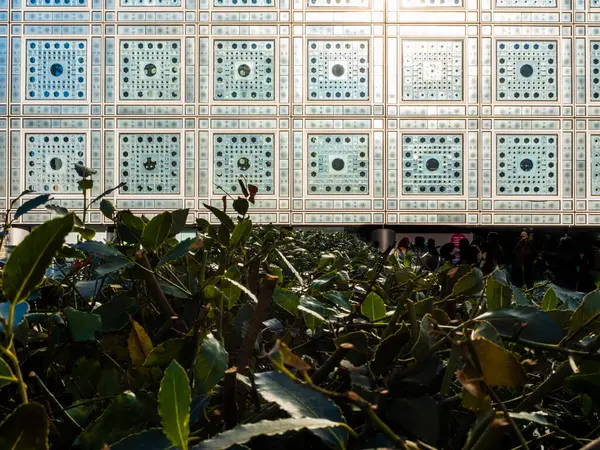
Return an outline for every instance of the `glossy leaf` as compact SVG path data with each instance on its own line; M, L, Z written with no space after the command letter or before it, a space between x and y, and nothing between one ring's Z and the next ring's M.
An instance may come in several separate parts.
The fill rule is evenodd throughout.
M130 268L136 265L132 262L121 258L117 258L113 259L109 259L103 264L94 268L94 273L96 277L100 278L123 269Z
M14 221L23 215L44 204L50 200L50 194L42 194L26 201L16 210L13 219Z
M146 225L143 220L139 217L134 215L128 211L124 211L117 214L117 219L123 226L118 228L121 239L130 242L140 242L145 229Z
M33 402L21 404L9 415L4 420L0 425L0 449L21 450L48 450L49 420L44 406L39 403Z
M254 303L258 303L258 300L255 294L254 294L245 286L239 282L226 276L222 276L220 279L225 280L233 286L237 287L239 289L245 293Z
M4 386L17 381L17 378L13 374L7 362L0 358L0 387Z
M310 288L317 290L321 290L332 283L334 281L338 279L338 271L334 270L329 272L312 281Z
M79 311L71 307L67 307L63 311L67 319L67 325L72 338L76 342L83 342L95 340L95 334L101 330L102 326L101 321L101 317L97 314Z
M530 302L520 289L513 285L511 285L511 287L514 297L516 305L520 307L523 306L529 306Z
M92 175L97 174L97 171L78 163L74 163L74 168L77 174L81 177L87 177Z
M77 227L74 227L73 231L78 233L82 238L88 241L92 240L95 236L96 235L96 231L92 229L84 227L80 227L76 226Z
M557 308L558 300L557 296L553 288L551 286L546 292L544 295L542 302L542 309L545 311L554 310Z
M313 297L308 295L302 295L300 298L300 303L297 309L302 312L305 323L309 329L313 330L326 321L326 311L323 305Z
M107 218L112 220L115 212L116 210L113 204L109 201L105 199L103 199L100 203L99 208L102 214Z
M230 430L224 432L210 439L204 441L191 449L194 450L208 450L225 449L237 444L243 444L258 436L265 435L272 436L281 434L292 431L298 431L304 429L308 429L313 430L338 426L338 423L324 419L301 418L297 419L293 419L266 420L255 423L240 425Z
M150 429L130 435L111 445L109 450L173 450L173 445L164 434L162 429L156 428L154 429Z
M403 354L407 352L411 348L407 348L410 341L411 335L409 327L404 324L396 332L380 342L375 349L375 352L373 360L370 365L371 369L376 376L382 374L390 368L395 360Z
M494 343L484 338L472 339L472 343L486 380L491 386L504 387L513 389L517 389L523 387L527 381L527 377L523 368L513 353Z
M13 330L21 324L29 310L29 304L26 302L21 302L16 304L14 308L12 328ZM2 302L0 305L0 332L4 332L4 327L3 322L8 324L8 320L10 312L10 302Z
M280 258L283 262L290 270L294 275L300 284L300 286L304 286L304 281L303 279L297 270L281 252L277 249L275 249Z
M111 331L123 329L130 321L129 316L134 315L141 309L141 303L139 298L126 296L113 296L111 300L94 309L94 313L100 315L102 322L102 331Z
M102 413L98 418L88 425L75 441L74 446L83 450L99 450L104 448L105 444L110 445L134 433L138 433L146 429L146 405L139 399L137 395L130 391L126 391L116 397L112 402Z
M162 245L169 235L173 222L173 217L171 213L167 212L163 212L150 220L144 229L141 240L142 245L148 250L155 251Z
M111 188L105 191L91 201L91 204L95 204L94 203L115 191L127 185L127 182L120 182L118 185Z
M81 297L85 300L89 300L96 296L104 285L100 280L89 280L85 281L77 281L75 284L75 288Z
M158 395L158 409L164 432L174 446L180 449L187 450L187 442L189 435L190 405L191 401L191 392L189 384L189 380L185 371L176 361L173 361L166 370L160 385L160 389Z
M242 290L240 289L238 285L231 283L230 279L239 283L242 277L241 273L237 266L232 266L225 272L224 276L221 280L221 292L227 297L228 301L227 307L230 309L237 303L241 295Z
M189 208L184 209L179 209L172 212L172 217L173 221L171 229L169 233L169 237L174 237L178 234L185 228L186 224L189 214Z
M484 286L483 279L483 274L479 268L474 268L457 281L458 282L454 285L452 294L456 296L460 295L467 296L473 295L478 293L482 290Z
M582 302L575 311L571 319L569 333L575 333L591 321L596 320L600 320L600 290L596 290L585 295Z
M224 212L219 209L209 205L205 203L203 203L204 207L206 208L213 213L226 228L230 230L230 231L234 229L234 224L231 218Z
M228 366L229 356L227 352L220 342L209 332L198 347L194 362L194 392L200 394L206 394L224 377L224 373Z
M125 259L125 257L119 250L114 247L102 242L96 241L86 241L74 245L74 247L81 251L103 258L120 258Z
M372 322L374 322L383 319L386 315L386 309L385 304L379 295L374 292L370 292L366 297L361 306L361 313L365 316Z
M178 260L188 254L190 250L197 241L197 238L187 238L179 243L168 251L166 255L158 262L157 267L159 267L167 263Z
M55 255L62 246L68 233L72 231L74 224L74 214L69 214L64 217L54 219L36 227L18 246L13 249L3 271L2 284L2 291L7 300L16 303L26 298L34 288L42 282L47 269Z
M78 184L79 190L84 191L91 190L93 187L93 180L89 179L82 179L84 180L80 180L76 183Z
M294 316L297 314L300 301L298 295L294 292L284 288L276 287L273 296L273 301L280 307L286 311Z
M243 245L250 235L252 228L252 223L249 218L245 218L236 225L235 226L231 234L230 241L230 245L233 249L239 245Z
M249 207L249 203L247 199L240 197L239 197L233 201L233 207L236 212L240 215L245 216L247 212Z
M564 334L559 324L552 319L548 314L533 307L520 307L516 308L504 308L486 312L475 319L489 322L499 333L510 336L518 335L522 339L552 344L558 343L563 338Z
M513 293L509 285L491 276L487 281L485 290L486 296L486 305L488 310L494 310L509 307L513 294Z
M256 374L255 381L259 394L267 401L275 403L293 418L304 418L325 419L335 422L345 423L345 419L339 407L324 395L309 388L293 381L286 375L280 372L271 371ZM349 438L346 429L328 429L313 432L318 436L330 447L339 448L345 448L345 441Z
M349 296L346 292L340 291L328 291L323 293L323 297L335 305L344 310L349 311L351 310L351 306L349 300Z
M132 319L132 326L127 340L129 355L135 366L139 369L142 367L148 356L152 351L154 347L150 338L144 328L139 323Z
M170 363L170 362L179 358L186 342L186 338L173 338L163 342L152 349L144 363L144 367L149 367L164 366Z

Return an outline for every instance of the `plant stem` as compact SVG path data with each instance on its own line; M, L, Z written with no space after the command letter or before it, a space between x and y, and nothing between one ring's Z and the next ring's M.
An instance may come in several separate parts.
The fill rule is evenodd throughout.
M49 401L55 405L58 409L58 411L62 413L66 420L72 424L76 428L80 431L84 430L73 418L68 412L60 403L56 398L46 386L36 373L32 371L29 375L29 377L34 379L47 397L48 397Z
M348 352L354 348L354 345L350 343L342 343L336 350L319 368L312 376L312 382L317 385L323 382L332 370L334 370L337 366L347 354Z
M413 285L412 281L408 281L406 285L405 289L397 303L396 308L382 335L382 340L385 339L391 335L398 321L402 315L403 311L404 304L412 291Z
M20 390L23 403L28 403L27 386L24 381L17 356L11 350L4 347L0 345L0 352L6 355L11 362L12 363ZM11 343L12 348L14 348Z

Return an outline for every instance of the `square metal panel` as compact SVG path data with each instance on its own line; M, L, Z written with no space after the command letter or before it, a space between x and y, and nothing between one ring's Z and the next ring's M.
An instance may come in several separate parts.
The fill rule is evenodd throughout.
M179 100L181 96L181 40L121 40L120 45L120 100L160 101L165 100Z
M558 140L556 135L529 135L497 134L496 139L496 190L498 195L557 195L557 184Z
M308 194L327 194L346 195L369 194L369 136L361 134L308 134L307 178Z
M497 100L506 101L526 101L547 100L556 101L558 96L557 68L558 50L557 41L535 40L511 41L496 41L496 94Z
M591 195L600 195L600 135L591 135L591 162L590 166L591 182Z
M127 182L126 186L120 189L121 194L178 194L180 190L180 172L181 138L179 134L169 133L125 133L119 135L119 152L120 182Z
M36 7L78 7L87 6L87 0L27 0L26 2L27 6Z
M557 0L496 0L496 7L501 8L505 7L506 8L553 8L557 7Z
M428 8L437 7L435 8L443 7L441 8L450 7L462 7L463 5L462 0L402 0L401 4L403 8Z
M26 169L25 179L26 188L40 193L75 193L80 192L78 185L80 178L74 169L74 164L86 164L86 134L66 133L27 133L25 137L26 161Z
M369 100L369 42L365 40L308 40L308 100Z
M223 190L231 194L240 193L239 178L243 177L247 183L257 186L259 195L274 194L275 150L273 134L214 134L213 166L214 180L213 193L222 194Z
M402 185L404 194L437 195L463 195L463 136L446 134L442 135L435 135L405 134L402 138Z
M405 40L402 45L403 59L403 100L418 101L461 101L463 97L463 41L458 41Z
M274 0L214 0L213 6L218 7L274 7Z
M371 5L369 0L308 0L308 7L320 7L335 8L339 7L344 8L367 8Z
M600 101L600 41L591 41L590 73L590 78L591 100L594 101Z
M87 44L86 40L38 39L28 39L26 43L26 58L27 62L26 85L26 99L31 100L55 101L84 100L87 96Z
M275 40L215 40L214 45L214 100L236 100L240 101L253 100L274 100L275 94Z
M181 0L120 0L121 6L125 7L129 6L148 7L181 7Z

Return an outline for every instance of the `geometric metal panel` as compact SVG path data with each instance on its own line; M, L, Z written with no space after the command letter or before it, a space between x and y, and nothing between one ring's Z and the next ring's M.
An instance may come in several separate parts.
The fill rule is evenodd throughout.
M556 0L496 0L496 7L501 8L501 7L514 8L554 8L558 5Z
M26 98L32 100L59 100L85 99L87 91L86 85L87 81L86 77L87 65L86 40L53 40L27 40L27 83Z
M214 0L214 6L219 7L219 6L223 7L231 7L250 6L255 7L260 6L264 7L265 6L273 6L273 0Z
M435 7L462 7L463 5L462 0L402 0L402 8L412 8Z
M308 134L308 162L307 166L308 188L308 194L368 194L369 190L369 136L357 134Z
M26 187L31 190L43 193L79 193L78 182L80 178L74 170L74 164L85 164L86 139L84 134L59 133L28 133L25 138L26 144Z
M454 194L459 195L463 193L463 135L408 135L404 134L402 142L402 177L403 190L404 194L424 194L443 195Z
M591 195L600 195L600 135L592 135L591 140L591 162L590 166L591 176Z
M214 134L214 157L213 161L214 171L214 183L213 190L215 194L224 193L220 188L229 193L237 193L240 188L238 179L243 176L247 184L257 185L260 195L274 194L274 171L275 166L274 149L274 134Z
M325 7L360 8L365 8L369 7L370 0L308 0L308 7Z
M498 134L496 140L496 178L497 194L504 195L557 195L557 178L558 144L556 135L502 135Z
M496 78L497 100L527 101L536 100L557 100L557 62L558 56L557 47L557 41L532 41L497 41L496 66Z
M600 41L591 41L591 50L590 65L591 73L590 77L591 95L591 100L596 101L600 100Z
M121 0L121 6L138 6L159 7L176 7L181 6L181 0Z
M271 40L217 40L214 44L214 100L274 100L274 93L275 41Z
M120 45L120 100L179 100L181 96L181 79L180 75L181 57L180 52L182 43L178 40L121 40Z
M180 190L180 134L127 133L119 135L120 165L120 182L127 182L127 185L120 189L121 193L136 194L178 194Z
M369 42L364 40L345 40L337 41L327 40L319 41L309 40L308 45L308 100L368 100L369 96Z
M432 100L448 100L459 101L463 99L463 41L418 41L408 40L403 42L402 50L403 54L403 100L421 101Z
M27 6L44 7L60 7L87 6L87 1L85 0L27 0Z

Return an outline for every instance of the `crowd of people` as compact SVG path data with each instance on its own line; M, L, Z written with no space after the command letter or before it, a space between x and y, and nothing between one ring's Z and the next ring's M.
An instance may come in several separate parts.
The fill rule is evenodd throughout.
M503 233L503 240L497 232L489 232L486 239L476 235L472 241L465 238L460 240L456 246L452 241L439 246L433 238L427 240L421 236L416 236L413 243L406 236L400 240L393 251L398 256L402 258L408 254L419 264L430 270L434 270L447 263L473 265L480 267L484 274L489 274L497 267L503 267L512 285L531 287L537 281L549 280L564 288L586 292L596 288L595 280L600 280L600 241L590 240L589 236L577 240L566 235L559 237L552 234L534 235L523 231L517 237L510 233Z

